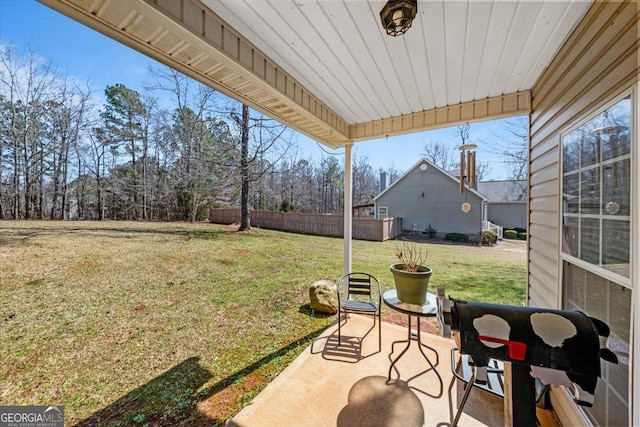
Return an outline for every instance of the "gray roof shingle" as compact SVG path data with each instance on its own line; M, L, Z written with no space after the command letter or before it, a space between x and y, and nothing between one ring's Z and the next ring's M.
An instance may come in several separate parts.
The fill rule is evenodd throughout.
M527 199L527 180L505 180L503 181L484 181L478 183L477 191L487 198L492 203L517 203L519 202L526 203Z

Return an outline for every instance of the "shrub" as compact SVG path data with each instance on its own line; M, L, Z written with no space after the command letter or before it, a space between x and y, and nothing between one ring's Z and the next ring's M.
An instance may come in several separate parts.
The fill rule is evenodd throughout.
M517 239L522 240L526 240L527 236L527 233L525 232L518 232L517 235Z
M481 242L486 245L493 244L497 243L497 234L492 231L487 230L482 232Z
M445 235L445 239L446 241L459 242L468 242L469 238L469 236L465 234L461 233L449 233Z
M287 199L283 199L281 203L280 211L285 212L290 212L294 211L294 207Z
M513 230L504 230L503 235L505 239L516 239L517 237L517 231Z
M516 227L514 227L510 229L514 230L518 233L526 233L526 228Z

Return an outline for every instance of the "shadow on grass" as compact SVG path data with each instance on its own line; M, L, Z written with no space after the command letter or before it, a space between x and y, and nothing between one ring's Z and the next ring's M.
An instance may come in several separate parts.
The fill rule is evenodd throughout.
M137 423L141 425L149 422L149 411L160 406L169 407L172 413L172 417L182 418L188 416L187 410L194 405L192 400L195 396L195 390L212 378L210 372L199 364L199 358L193 357L187 359L138 388L128 393L102 410L96 412L86 419L78 423L77 426L106 426L129 425ZM168 418L166 424L172 421ZM160 418L155 421L162 422Z
M322 333L323 327L275 351L212 385L199 390L212 376L210 372L199 364L199 359L195 357L189 358L138 388L128 393L102 410L96 412L76 425L85 427L98 426L146 425L155 426L183 425L198 426L222 426L232 414L221 414L215 410L220 408L220 403L225 405L224 410L238 401L249 402L244 395L261 390L269 382L262 375L262 381L251 381L252 389L241 388L235 391L229 390L243 380L275 361L279 360L292 351L302 346L306 347ZM207 406L205 401L214 400L215 394L227 394L216 404Z

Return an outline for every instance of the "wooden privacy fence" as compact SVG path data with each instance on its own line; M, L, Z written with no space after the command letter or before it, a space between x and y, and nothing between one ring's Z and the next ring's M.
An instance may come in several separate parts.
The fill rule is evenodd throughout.
M343 216L339 215L317 214L271 211L261 211L251 210L250 215L251 226L269 229L306 234L326 236L343 237ZM384 241L395 237L401 234L401 218L387 218L383 219L363 218L353 218L352 230L354 239L374 241ZM210 223L229 224L240 221L241 217L240 209L210 209Z

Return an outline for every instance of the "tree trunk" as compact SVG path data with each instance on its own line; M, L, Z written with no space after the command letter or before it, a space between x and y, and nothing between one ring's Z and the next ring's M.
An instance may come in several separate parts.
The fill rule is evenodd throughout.
M142 164L143 168L142 175L142 195L143 199L142 204L142 219L146 220L150 219L147 211L148 207L147 192L147 180L148 150L148 129L145 125L145 130L143 140Z
M104 218L104 204L102 188L101 170L102 166L100 162L101 158L102 157L98 157L97 162L95 182L96 182L97 211L98 216L98 220L102 221ZM104 147L102 147L102 155L104 155Z
M13 153L13 218L14 220L19 218L20 212L20 173L21 175L20 167L19 154L18 149L17 142L14 142Z
M68 196L68 185L69 153L70 146L66 142L63 148L64 151L62 163L61 199L61 203L60 207L61 211L59 215L62 219L69 219L67 214Z
M250 230L250 217L248 205L249 181L248 149L249 141L249 110L248 106L243 105L242 110L241 137L241 177L242 181L241 186L241 223L238 231Z

